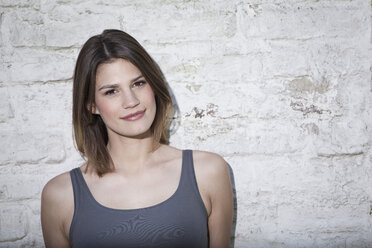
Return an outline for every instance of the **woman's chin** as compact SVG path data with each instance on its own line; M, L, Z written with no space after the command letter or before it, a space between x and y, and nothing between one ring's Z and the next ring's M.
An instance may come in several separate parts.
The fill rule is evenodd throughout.
M112 135L118 135L124 138L137 139L143 139L150 138L152 137L152 133L150 129L146 129L148 130L134 130L130 132L126 131L127 132L122 132L112 131L110 136L110 131L109 133L109 137Z
M152 134L150 130L149 130L145 132L141 132L137 134L130 136L128 137L135 139L142 139L151 138L152 136Z

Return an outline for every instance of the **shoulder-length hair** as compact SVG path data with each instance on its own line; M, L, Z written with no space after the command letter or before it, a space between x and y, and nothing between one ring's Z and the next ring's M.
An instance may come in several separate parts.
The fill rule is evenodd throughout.
M87 164L95 169L96 173L100 176L108 172L113 171L114 167L113 162L107 148L108 136L106 127L102 119L99 115L93 114L93 107L95 103L96 71L99 65L103 63L109 63L119 58L129 61L138 68L154 92L156 104L156 113L154 121L151 126L151 131L154 139L153 150L161 143L164 144L168 143L168 129L172 115L172 100L170 95L163 75L156 63L140 44L132 37L128 34L119 30L104 30L102 34L96 35L88 39L82 48L78 56L74 72L73 81L73 94L72 119L74 136L77 148L83 158L87 159Z

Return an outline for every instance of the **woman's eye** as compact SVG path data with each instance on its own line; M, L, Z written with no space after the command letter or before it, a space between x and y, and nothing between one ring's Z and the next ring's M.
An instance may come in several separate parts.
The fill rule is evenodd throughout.
M132 84L134 85L132 86L136 87L140 87L144 85L145 84L147 83L144 81L138 81Z
M117 91L114 89L112 89L107 91L106 90L105 95L111 95L115 93Z

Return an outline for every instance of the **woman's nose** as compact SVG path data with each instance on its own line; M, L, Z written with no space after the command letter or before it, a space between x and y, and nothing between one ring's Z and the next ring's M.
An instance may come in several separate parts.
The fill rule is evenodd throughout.
M129 90L125 92L126 93L122 95L122 107L125 108L132 108L138 105L140 102L136 95L132 90Z

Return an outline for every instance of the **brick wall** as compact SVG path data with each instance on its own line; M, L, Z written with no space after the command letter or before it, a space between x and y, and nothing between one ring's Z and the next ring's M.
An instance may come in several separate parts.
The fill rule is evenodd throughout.
M371 17L371 3L366 0L250 0L148 0L94 0L90 1L76 0L47 1L43 0L0 0L0 237L0 247L43 247L40 223L40 196L42 188L50 178L79 165L82 161L73 145L71 125L71 110L72 72L79 48L92 35L100 33L104 28L117 28L128 32L140 41L161 66L180 109L171 142L175 147L207 150L219 153L228 161L234 173L237 207L236 212L235 247L372 247L372 164Z

